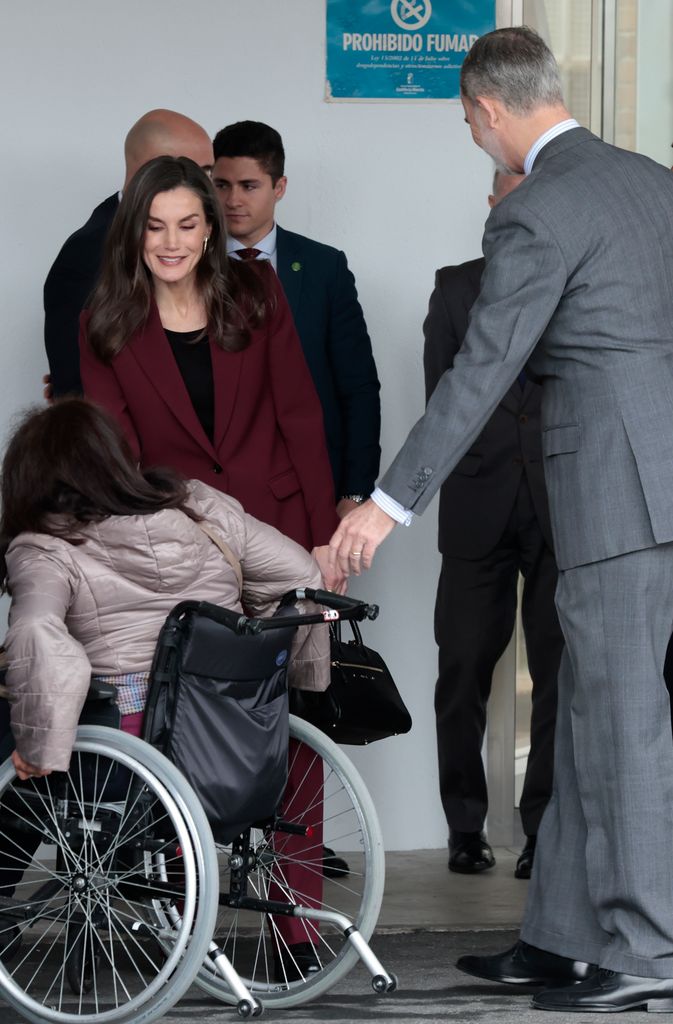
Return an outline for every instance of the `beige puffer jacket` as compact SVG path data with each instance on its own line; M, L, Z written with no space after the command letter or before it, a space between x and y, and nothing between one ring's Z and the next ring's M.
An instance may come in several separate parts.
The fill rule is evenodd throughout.
M178 510L165 510L147 515L110 517L101 523L82 527L78 534L85 542L77 546L46 534L23 533L12 542L6 554L11 595L10 626L5 642L8 658L7 684L11 703L11 723L19 754L27 761L44 769L67 770L79 714L89 687L90 676L149 671L156 641L166 615L182 599L203 599L238 611L242 608L235 573L213 541L194 522ZM256 615L271 615L280 596L297 586L320 587L321 577L316 563L304 549L271 527L245 514L240 503L199 482L191 481L189 503L224 540L241 563L245 609ZM308 689L325 689L329 681L329 640L326 626L300 628L295 641L290 683Z

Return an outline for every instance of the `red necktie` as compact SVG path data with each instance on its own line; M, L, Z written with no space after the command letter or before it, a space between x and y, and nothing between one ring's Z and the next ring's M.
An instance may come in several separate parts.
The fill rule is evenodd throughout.
M249 247L240 249L234 251L236 256L243 261L256 260L262 251L256 248Z

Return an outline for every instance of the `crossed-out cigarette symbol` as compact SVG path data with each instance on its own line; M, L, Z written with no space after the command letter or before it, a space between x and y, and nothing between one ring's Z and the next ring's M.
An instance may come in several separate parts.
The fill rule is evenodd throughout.
M391 7L391 12L397 23L406 28L420 28L426 23L429 18L431 11L431 4L426 0L393 0ZM412 18L413 22L409 23Z

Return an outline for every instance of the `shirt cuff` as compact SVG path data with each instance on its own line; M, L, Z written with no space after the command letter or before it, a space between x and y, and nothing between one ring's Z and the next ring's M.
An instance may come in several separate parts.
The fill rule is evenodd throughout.
M414 518L414 513L403 506L393 498L384 492L378 487L376 487L370 497L381 509L398 523L409 526Z

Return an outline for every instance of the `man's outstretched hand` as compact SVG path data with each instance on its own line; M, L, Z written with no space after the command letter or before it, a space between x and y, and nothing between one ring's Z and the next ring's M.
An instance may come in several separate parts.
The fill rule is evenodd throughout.
M397 523L374 502L370 499L345 516L334 534L329 544L331 564L347 575L359 575L362 570L370 568L377 548Z

